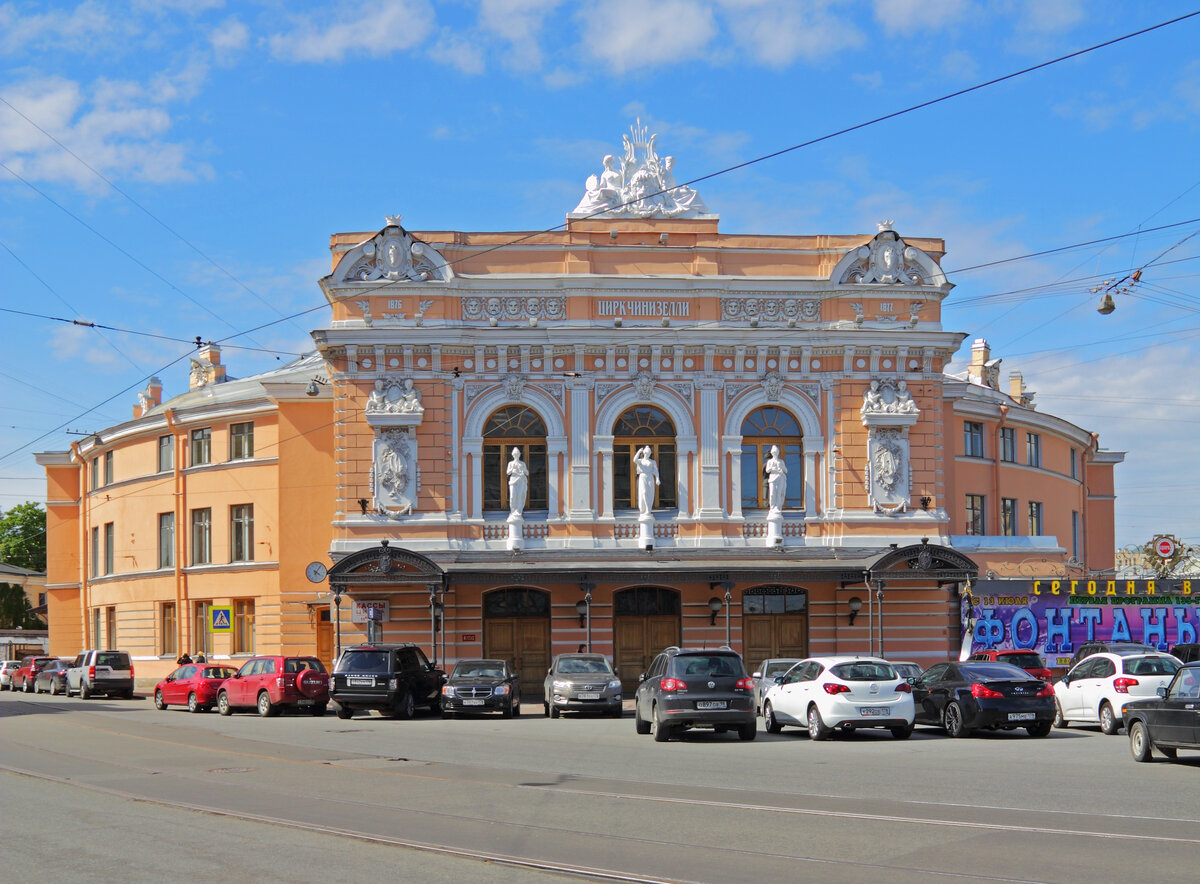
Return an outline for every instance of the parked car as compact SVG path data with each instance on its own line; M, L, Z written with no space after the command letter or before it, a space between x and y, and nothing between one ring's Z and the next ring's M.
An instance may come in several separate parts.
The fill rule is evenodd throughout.
M774 685L776 678L783 675L801 659L799 658L769 658L764 660L752 674L754 681L753 698L756 715L761 714L763 697L769 688Z
M129 654L125 651L92 649L84 651L77 656L72 666L67 670L68 694L77 693L82 700L97 694L119 695L131 700L134 695L134 668Z
M1158 648L1144 643L1128 641L1094 641L1081 644L1072 657L1067 670L1072 669L1082 660L1094 654L1104 652L1121 654L1130 653L1160 653Z
M978 729L1015 729L1023 726L1032 737L1044 737L1050 732L1055 713L1054 691L1048 684L1007 663L983 662L946 662L930 666L913 685L913 698L916 708L915 723L943 727L950 737L963 737Z
M380 710L402 719L411 718L417 706L424 706L436 713L440 707L441 688L445 678L444 672L431 664L419 646L412 643L388 644L375 643L344 648L334 667L330 682L330 696L339 719L349 719L356 710Z
M56 659L43 666L38 670L34 680L34 693L40 693L44 691L52 695L61 694L66 694L66 671L74 662L70 660Z
M837 730L850 732L858 728L888 728L896 739L908 739L913 732L914 708L911 685L887 660L870 657L829 656L808 658L797 663L768 690L763 702L764 725L769 733L779 733L785 725L806 727L812 740L826 740Z
M600 712L619 718L623 714L621 682L616 671L602 654L572 653L555 656L544 681L543 714L557 719L562 711L585 712Z
M0 690L3 690L12 688L12 676L17 670L21 668L21 661L17 660L7 660L0 662Z
M13 690L20 690L26 693L33 692L36 676L41 667L56 661L57 658L44 655L27 655L21 661L20 667L13 672L11 686Z
M1173 646L1169 653L1182 663L1196 662L1200 660L1200 643L1181 643Z
M192 663L179 667L156 685L154 692L154 703L157 709L163 710L172 705L186 705L189 712L196 713L210 710L215 705L221 684L236 674L237 670L230 666Z
M692 728L710 728L719 733L736 729L741 740L755 740L757 733L757 721L753 706L753 679L747 676L741 656L730 649L682 649L671 646L657 655L646 672L640 675L635 698L635 729L638 734L654 733L654 739L661 743Z
M441 689L441 711L443 719L449 719L460 713L500 712L506 718L520 715L520 698L519 675L506 661L497 659L459 660Z
M1055 726L1066 727L1071 722L1099 723L1103 733L1115 736L1123 725L1125 704L1133 700L1156 696L1158 688L1167 686L1182 664L1173 656L1156 652L1147 654L1099 653L1086 658L1068 672L1066 676L1054 685L1056 707Z
M303 709L315 716L324 715L329 701L329 675L319 658L304 656L262 655L247 660L238 671L222 682L217 691L217 707L220 714L228 716L237 708L254 708L262 718L276 716L285 708Z
M907 679L914 679L920 676L923 671L923 667L914 662L908 661L889 661L900 677Z
M1035 677L1045 681L1053 680L1053 672L1046 664L1042 657L1033 651L1010 649L992 649L973 653L968 659L971 662L1004 662L1022 669Z
M1125 706L1125 719L1129 732L1131 752L1137 762L1151 761L1152 749L1156 749L1169 759L1174 759L1179 749L1200 749L1200 662L1192 662L1181 667L1168 687L1159 689L1157 698L1133 701Z

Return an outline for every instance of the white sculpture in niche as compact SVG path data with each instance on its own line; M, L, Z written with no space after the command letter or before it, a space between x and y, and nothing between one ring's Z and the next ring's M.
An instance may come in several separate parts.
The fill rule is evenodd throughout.
M400 379L396 378L376 379L373 389L369 395L364 411L368 414L423 414L424 408L421 403L419 393L415 388L411 378Z
M407 428L397 429L391 428L381 430L374 443L374 461L372 469L372 481L374 496L374 509L377 514L394 518L412 513L416 496L416 442Z
M786 499L787 477L788 469L780 454L779 446L772 446L770 450L770 456L764 466L764 472L767 477L768 491L768 505L771 512L781 512Z
M656 495L656 487L660 485L660 477L656 462L652 459L652 449L647 446L639 450L634 459L637 476L637 492L639 512L642 515L651 515Z
M526 504L529 478L529 471L527 466L521 458L521 450L515 446L511 451L511 458L506 470L508 478L510 516L521 518L523 510Z
M868 439L868 487L869 501L876 512L903 512L909 504L908 457L909 447L906 429L872 427Z

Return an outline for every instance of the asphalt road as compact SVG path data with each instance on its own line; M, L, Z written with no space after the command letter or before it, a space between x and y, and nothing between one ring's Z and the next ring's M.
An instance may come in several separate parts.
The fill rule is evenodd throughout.
M379 880L382 875L416 881L549 881L567 873L584 879L708 882L806 879L905 882L955 880L1090 882L1109 880L1195 881L1200 863L1200 753L1184 753L1177 763L1135 764L1126 739L1076 727L1034 740L1021 731L954 740L920 727L909 742L871 731L814 744L798 729L748 742L704 732L662 745L635 734L632 719L542 718L464 720L280 717L156 711L148 700L84 700L0 693L0 781L4 788L4 880L192 880L265 881Z

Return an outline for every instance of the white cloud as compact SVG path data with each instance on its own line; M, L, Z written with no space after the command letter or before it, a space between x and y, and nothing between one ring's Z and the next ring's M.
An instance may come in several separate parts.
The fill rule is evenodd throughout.
M639 0L611 0L611 2L591 4L578 14L582 27L582 43L584 51L618 73L671 64L704 57L708 54L710 42L717 36L718 31L710 5L699 0L664 0L650 5Z
M137 33L138 27L135 18L125 15L111 16L104 4L88 0L72 9L66 10L53 9L49 11L26 14L14 3L0 4L0 53L19 54L34 50L38 51L53 50L76 52L91 51L102 45L108 45Z
M1018 6L1018 15L1017 30L1042 34L1063 32L1082 22L1086 16L1082 0L1055 0L1051 3L1044 0L1025 0Z
M479 25L484 32L498 36L509 45L509 51L505 55L505 63L517 70L536 70L542 66L543 54L540 42L546 18L560 5L561 0L480 0Z
M428 52L431 58L448 65L465 74L472 75L482 74L486 68L483 49L478 43L448 30L444 29Z
M223 65L231 64L249 43L249 31L246 25L234 16L218 24L209 35L209 41L217 62Z
M835 14L835 8L845 5L837 2L779 3L774 0L722 0L725 21L738 47L746 53L752 62L779 69L786 67L799 58L811 61L824 59L845 49L861 46L865 38L853 21L853 13Z
M966 0L874 0L875 18L885 31L891 34L909 35L921 31L935 31L943 29L965 18L971 11L971 4Z
M347 56L381 57L418 46L427 40L434 28L434 13L426 0L376 0L372 2L342 3L317 15L297 16L291 30L269 36L266 43L277 58L298 62L320 63L341 61Z

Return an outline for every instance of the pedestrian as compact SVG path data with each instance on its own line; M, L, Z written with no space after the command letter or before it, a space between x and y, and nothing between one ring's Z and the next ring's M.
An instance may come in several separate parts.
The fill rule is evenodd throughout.
M192 663L192 659L185 650L177 660L177 665L184 665Z
M205 654L202 652L198 652L194 658L194 662L199 664L203 664L207 662Z

